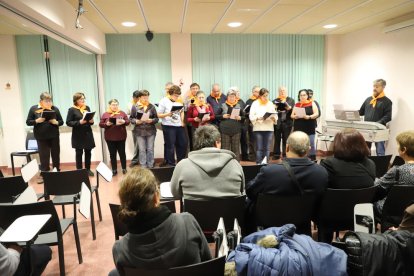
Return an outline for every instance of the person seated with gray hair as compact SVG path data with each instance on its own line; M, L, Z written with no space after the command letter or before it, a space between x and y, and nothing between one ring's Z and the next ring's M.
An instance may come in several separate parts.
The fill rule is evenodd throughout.
M207 125L198 127L194 135L194 150L189 153L187 158L180 161L175 167L171 181L171 191L174 197L187 199L206 200L212 198L226 198L239 196L243 194L244 188L244 174L241 166L237 160L235 154L229 150L221 149L221 136L216 126L212 125Z
M259 194L292 195L301 195L301 190L304 192L315 193L318 197L326 190L328 182L328 174L326 169L310 160L307 156L310 149L310 142L309 137L306 133L299 131L292 132L287 140L286 153L286 157L281 164L270 164L261 168L257 176L246 185L246 192L248 199L248 204L249 212L253 213L255 203ZM300 187L297 186L289 173L288 168L291 170L292 174L297 180Z

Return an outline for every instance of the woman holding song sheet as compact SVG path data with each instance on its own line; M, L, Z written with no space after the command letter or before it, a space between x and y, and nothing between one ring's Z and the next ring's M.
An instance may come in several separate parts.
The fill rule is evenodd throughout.
M298 94L298 103L296 103L291 115L291 118L294 119L293 127L293 131L300 131L304 132L309 135L311 148L309 154L309 158L312 160L316 160L315 135L316 124L316 120L319 116L318 108L314 101L309 98L309 91L305 89L301 89Z
M137 137L137 141L139 149L139 162L141 167L145 167L150 168L154 167L154 145L156 134L156 129L155 125L158 121L157 111L154 105L149 102L149 98L150 94L147 90L138 90L138 101L135 107L134 112L131 112L131 123L136 125L133 131L135 136Z
M232 151L236 155L236 159L240 162L240 146L241 124L241 120L244 119L245 114L237 99L237 90L229 89L227 96L227 100L222 104L218 114L220 114L215 117L221 122L219 126L221 134L221 145L222 149L226 149Z
M126 167L126 162L125 143L127 136L126 127L129 123L128 115L124 112L119 109L119 102L115 99L111 99L109 102L109 106L106 112L102 114L99 125L100 127L105 129L104 133L104 137L110 154L110 158L112 169L113 176L117 175L117 160L116 155L118 151L118 153L120 158L123 175L127 172Z
M189 105L187 113L187 122L191 123L193 128L193 130L197 128L202 125L205 125L211 122L215 119L215 115L213 109L206 101L205 93L203 91L199 91L196 93L196 97L194 103Z
M63 121L59 109L53 105L52 98L48 92L44 92L40 94L40 100L38 104L31 107L28 114L26 122L27 126L33 126L33 132L37 141L40 160L40 171L49 171L50 155L52 158L52 165L58 170L60 170L60 155L59 126L63 125Z
M269 160L270 150L272 140L274 131L274 125L277 121L277 114L275 109L275 105L268 99L269 94L269 90L265 88L261 88L259 92L258 98L252 104L250 110L249 118L253 126L253 130L254 138L256 142L256 163L259 164L263 163L267 164Z
M66 120L66 124L70 127L72 127L72 136L71 138L72 148L74 148L76 152L76 169L82 169L82 161L83 151L85 154L85 168L87 169L90 176L94 175L90 169L91 161L91 151L95 146L95 144L92 129L91 127L94 123L93 117L95 112L90 112L90 108L86 105L85 100L85 96L83 92L78 92L73 95L73 106L69 108Z

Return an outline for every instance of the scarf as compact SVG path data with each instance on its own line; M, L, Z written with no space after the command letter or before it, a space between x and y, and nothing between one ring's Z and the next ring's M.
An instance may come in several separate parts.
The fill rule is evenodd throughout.
M235 107L233 106L237 105L238 101L237 100L233 103L230 103L227 99L225 103L231 107Z
M130 233L135 234L139 234L147 232L156 227L165 221L171 215L171 211L166 207L160 204L160 206L152 209L146 212L138 212L136 217L130 219L127 223L127 227Z
M207 105L202 105L200 106L196 105L196 110L197 108L198 113L207 113Z
M39 102L38 107L38 109L34 112L37 113L41 113L45 110L52 110L52 106L53 106L52 104L50 108L45 107L42 103L43 102Z
M257 99L257 97L253 95L251 95L249 99L253 100L253 101Z
M77 109L82 113L80 114L84 114L84 113L86 110L86 105L84 105L80 107L79 107L75 105L74 104L73 108Z
M309 106L310 103L311 105L313 101L311 100L306 100L306 101L302 103L303 102L300 102L298 103L299 107Z
M116 115L120 114L120 110L114 111L112 111L109 107L107 110L107 113L111 114L110 117L112 117Z
M373 108L375 108L377 101L377 99L385 97L385 96L384 92L382 92L376 97L372 96L372 100L370 101L370 105L371 104Z
M218 104L222 94L221 91L217 97L213 95L213 93L210 94L211 97L215 99Z
M137 102L138 106L139 109L143 109L144 111L145 113L150 103L149 102L145 104L139 101Z
M183 104L183 100L182 100L181 96L177 98L177 100L176 101L172 99L170 94L167 94L167 96L165 96L173 102L175 102Z
M276 100L278 100L279 98L280 102L285 102L287 98L286 96L284 97L279 96Z
M264 101L263 101L259 98L258 97L258 101L260 105L265 105L270 101L267 99Z

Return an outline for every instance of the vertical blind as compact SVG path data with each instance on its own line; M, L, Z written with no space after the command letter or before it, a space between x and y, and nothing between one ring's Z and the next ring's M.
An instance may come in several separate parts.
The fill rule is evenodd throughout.
M192 59L193 81L198 82L204 91L209 92L212 84L217 83L221 85L222 91L226 93L229 87L236 86L240 88L242 99L248 98L254 85L258 85L269 89L271 99L275 98L278 94L277 90L279 86L283 85L287 87L289 95L297 101L297 92L302 88L314 90L316 99L320 102L323 85L324 59L324 36L316 35L282 35L260 34L192 34Z

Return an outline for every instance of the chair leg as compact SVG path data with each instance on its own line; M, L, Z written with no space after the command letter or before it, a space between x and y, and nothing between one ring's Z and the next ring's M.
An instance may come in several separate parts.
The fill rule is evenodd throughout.
M82 254L81 249L79 235L77 226L77 222L75 221L72 225L73 227L75 240L78 256L79 265L80 264L84 263L83 262Z
M92 234L93 240L96 240L96 233L95 222L94 213L93 200L91 200L90 207L90 216L91 220Z
M63 218L66 218L65 211L65 207L66 206L62 205L62 214Z
M64 252L63 241L61 238L58 243L58 252L59 264L60 274L61 276L65 276L65 269Z
M11 156L11 160L12 170L13 176L15 176L15 171L14 162L14 158L12 154L9 156Z
M95 191L96 198L97 204L99 218L99 221L102 221L102 215L100 201L98 189L96 190Z

